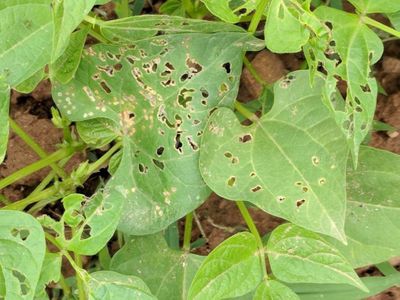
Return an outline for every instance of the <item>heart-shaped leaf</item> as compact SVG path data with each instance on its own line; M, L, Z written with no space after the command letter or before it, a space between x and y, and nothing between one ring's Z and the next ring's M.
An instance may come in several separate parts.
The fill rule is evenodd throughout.
M12 211L0 210L0 298L5 299L33 299L41 271L42 265L45 255L45 240L43 231L41 225L30 215L17 211Z
M132 234L147 234L159 231L194 209L203 202L210 192L201 177L198 168L199 143L209 112L214 108L220 106L232 106L236 97L241 69L243 49L255 39L243 30L235 32L175 34L152 37L155 33L146 28L148 38L129 45L120 46L108 45L97 45L84 51L82 62L74 79L66 85L56 85L53 94L58 107L69 118L75 122L97 118L109 119L112 123L117 135L124 139L123 156L120 171L109 183L106 198L127 200L119 227L122 231ZM196 28L201 32L203 28L192 27L192 31ZM137 19L129 18L130 22ZM164 20L170 20L164 16Z
M306 230L290 223L278 226L272 233L267 244L267 251L273 275L280 280L293 283L343 283L352 285L364 291L368 291L355 272L350 264L340 252L317 234Z
M202 140L200 160L200 168L204 179L210 188L222 197L233 200L245 199L272 214L289 220L308 229L329 235L344 241L345 196L345 172L347 157L347 149L346 142L330 113L321 100L321 95L324 84L323 78L317 77L313 88L309 85L309 72L299 71L289 75L275 85L274 105L270 112L250 126L241 126L233 112L225 108L216 110L210 118Z
M187 299L187 293L195 273L202 261L203 257L168 248L165 240L161 234L157 234L144 237L131 237L122 248L116 253L112 259L110 268L120 273L129 275L140 276L146 283L154 295L161 300L172 300Z
M254 235L244 232L235 235L224 241L207 256L194 277L192 284L189 290L188 299L219 299L235 297L243 295L253 290L262 280L264 266L261 263L258 246Z

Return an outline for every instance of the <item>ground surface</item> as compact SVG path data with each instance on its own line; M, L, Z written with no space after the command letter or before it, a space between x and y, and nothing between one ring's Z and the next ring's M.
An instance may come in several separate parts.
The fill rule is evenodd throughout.
M375 66L375 73L387 95L379 95L378 106L375 119L391 125L399 130L390 133L382 132L373 133L371 141L372 146L388 150L400 154L400 40L385 43L385 54L382 60ZM48 152L54 151L62 140L62 132L53 126L50 119L50 108L53 104L51 97L49 82L43 82L30 96L13 92L11 110L11 116L21 127L34 137L37 142ZM213 194L201 207L196 210L192 242L201 237L205 240L204 244L193 250L198 254L206 255L220 243L230 236L246 228L238 210L233 202L224 200ZM262 78L267 82L272 83L287 73L300 68L303 58L301 54L291 55L277 55L264 51L249 57ZM5 177L24 166L33 162L39 158L16 136L11 133L10 138L7 158L0 168L0 178ZM50 170L45 169L23 179L0 192L13 202L28 195ZM257 97L261 91L261 87L252 77L248 71L244 70L242 78L239 99L246 102ZM250 208L251 212L257 226L263 235L282 223L280 219L271 216L255 208ZM370 299L379 300L400 299L400 288L394 288ZM89 180L82 192L90 194L98 182L100 175L104 177L104 171ZM82 154L75 157L69 164L67 169L70 170L86 157ZM366 268L358 272L364 276L369 276L379 274L374 268ZM46 213L57 213L59 207L47 207ZM181 220L180 227L183 225Z

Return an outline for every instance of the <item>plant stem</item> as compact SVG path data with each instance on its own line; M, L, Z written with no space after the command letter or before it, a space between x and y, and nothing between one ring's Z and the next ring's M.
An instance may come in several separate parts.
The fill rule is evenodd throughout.
M0 190L17 181L20 179L25 177L58 161L71 155L77 150L82 149L82 144L77 145L63 148L53 153L45 158L35 162L17 171L4 179L0 180Z
M98 25L102 23L103 23L105 22L101 20L90 16L88 15L86 16L85 16L84 20L89 23L93 25L94 26Z
M58 282L61 287L63 291L63 296L67 299L68 299L71 293L71 292L70 288L66 282L64 277L63 274L60 274L60 277L59 282Z
M185 252L189 252L190 250L191 235L192 231L193 212L187 214L185 220L184 236L183 245L183 249Z
M263 80L257 72L253 65L252 64L245 55L243 58L243 60L244 64L246 68L247 68L254 79L260 84L264 87L268 86L268 83Z
M235 109L243 116L247 118L248 119L253 122L257 122L258 121L258 117L254 114L248 110L247 109L243 104L236 100L234 104Z
M265 252L263 243L259 233L247 208L244 202L242 201L236 201L237 206L239 209L250 231L254 236L256 240L259 250L259 254L261 265L263 270L264 278L268 278L268 275L266 269Z
M122 7L122 13L120 17L121 18L125 18L130 16L131 15L130 12L129 4L129 0L121 0L121 4L120 4Z
M83 279L77 274L76 281L78 289L78 294L79 300L84 300L86 299L86 295L84 283ZM74 256L77 267L82 270L83 269L81 256L78 254L74 253Z
M260 0L258 4L255 12L252 19L248 29L249 32L253 34L255 33L260 22L267 6L269 0Z
M184 6L185 10L190 17L194 17L194 7L192 1L193 0L184 0L182 1L183 5L183 8Z
M373 19L366 16L362 16L362 21L363 19L364 23L370 25L374 27L390 34L396 37L400 38L400 31L398 31L392 28Z
M42 159L48 157L48 153L46 153L44 149L42 149L40 145L36 143L36 141L26 132L16 123L13 119L9 118L9 123L12 130ZM61 178L65 178L68 176L67 175L64 170L54 163L53 163L49 165Z
M259 255L264 276L264 279L267 279L268 277L267 271L265 263L265 253L264 246L262 242L260 234L257 229L256 225L254 224L253 219L247 209L246 204L242 201L236 201L236 204L240 211L250 231L254 236L256 240L258 247Z

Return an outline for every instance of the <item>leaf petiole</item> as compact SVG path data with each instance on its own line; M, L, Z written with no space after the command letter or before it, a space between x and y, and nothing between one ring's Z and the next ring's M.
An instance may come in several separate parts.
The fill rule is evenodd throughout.
M255 12L249 26L248 31L253 34L255 33L260 22L267 6L268 4L268 0L260 0L259 4L258 4Z
M392 28L373 19L366 16L363 16L361 17L365 24L369 25L381 30L390 34L396 37L400 38L400 31L398 31Z
M183 245L183 249L185 252L189 252L190 250L191 234L192 230L193 216L193 212L192 212L188 214L187 214L185 219L184 238Z

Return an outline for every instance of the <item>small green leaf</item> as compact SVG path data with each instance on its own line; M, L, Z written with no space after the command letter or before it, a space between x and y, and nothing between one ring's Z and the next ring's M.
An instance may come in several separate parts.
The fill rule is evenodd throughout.
M316 78L312 88L309 83L309 71L299 71L290 74L282 80L276 83L274 90L275 97L272 109L260 119L255 121L251 126L242 126L233 112L225 108L216 110L210 117L202 140L200 158L200 169L203 177L209 187L219 195L229 200L245 199L271 214L278 216L311 230L326 234L344 241L345 200L345 172L348 152L346 142L330 113L320 99L325 81L320 77Z
M288 223L278 226L272 233L268 241L267 248L268 255L272 271L275 277L282 281L294 283L334 283L338 284L343 283L352 285L364 291L368 291L355 272L350 264L340 252L317 234Z
M386 15L389 17L391 23L396 30L400 30L400 10L399 12Z
M80 194L71 194L63 199L63 203L65 211L59 222L57 222L46 215L42 216L40 220L44 226L53 229L58 235L55 239L67 249L81 255L94 255L100 251L113 235L117 227L122 210L124 204L120 198L112 200L103 196L110 192L106 189L101 193L96 194L89 199ZM65 234L65 225L72 229L74 233L72 237Z
M350 3L354 5L361 14L378 13L393 13L399 11L400 11L400 2L395 0L349 0Z
M58 253L46 253L44 259L40 276L36 289L35 296L34 300L48 300L49 298L46 291L46 285L52 282L56 282L60 281L62 256Z
M80 62L83 49L87 37L88 27L75 32L71 34L68 45L65 50L62 54L54 63L50 65L50 77L54 80L56 80L64 84L68 83L74 76Z
M6 154L8 141L9 131L9 124L8 120L9 116L9 108L10 90L9 86L5 85L4 83L0 82L0 164L2 163L4 159Z
M68 46L71 34L82 21L86 15L90 12L96 1L94 0L86 0L82 1L70 0L63 0L59 1L55 1L53 8L54 16L54 27L53 48L52 52L51 61L54 62L60 57Z
M123 274L139 276L145 281L154 295L160 300L176 300L187 299L187 292L194 276L194 275L202 261L203 257L168 248L165 240L161 234L157 234L143 237L131 237L121 249L116 253L112 259L110 269Z
M220 299L241 296L251 291L261 282L263 274L263 267L259 255L259 251L255 237L251 233L243 232L233 236L223 242L208 255L200 267L195 276L189 291L188 299Z
M12 211L0 210L0 298L5 299L33 299L40 274L45 254L45 240L42 228L38 222L31 215L17 211Z
M18 85L14 87L15 90L21 93L31 93L37 86L44 77L45 75L45 70L43 69L41 69L38 71L30 77Z
M240 21L241 17L246 16L253 12L257 4L257 0L202 0L202 1L210 12L222 20L229 23L236 23Z
M91 273L88 288L89 296L89 300L104 300L127 299L156 300L157 298L152 295L149 289L143 281L143 280L137 277L124 275L110 271L100 271Z
M118 136L118 130L115 126L114 122L108 119L103 118L94 119L85 121L77 122L77 130L82 140L87 144L93 147L97 148L101 148L107 145L112 141Z
M49 1L38 1L38 3L33 3L33 1L19 1L5 0L0 6L0 41L0 77L3 77L7 83L13 87L21 83L32 76L42 68L50 59L50 51L52 44L52 20L51 9Z
M290 53L299 52L308 41L310 33L306 27L301 23L292 2L288 0L272 0L269 5L266 16L267 19L265 27L265 40L267 48L273 52L278 53Z
M264 280L259 286L256 291L254 295L253 300L299 300L300 298L288 287L282 283L278 281L274 280Z
M168 0L162 4L159 9L160 13L175 16L179 16L184 17L186 16L186 12L182 2L182 0Z
M389 152L368 147L361 147L359 163L357 170L353 170L349 169L347 183L348 201L345 231L348 238L348 245L346 246L329 239L346 257L352 264L355 268L382 262L400 254L400 246L398 242L400 238L400 187L398 183L400 182L400 156Z

